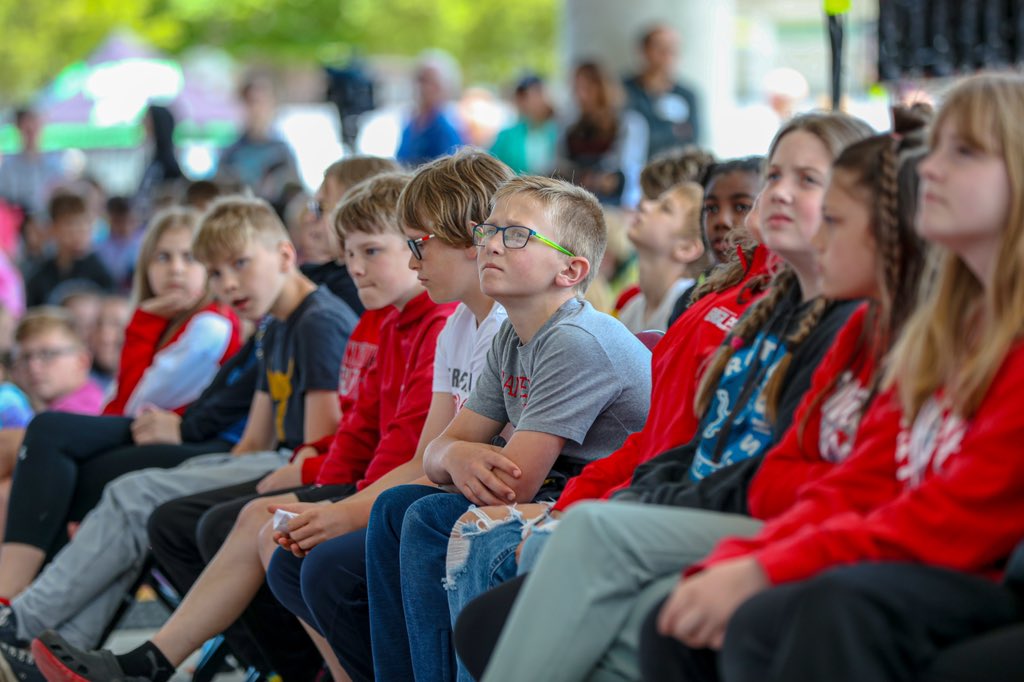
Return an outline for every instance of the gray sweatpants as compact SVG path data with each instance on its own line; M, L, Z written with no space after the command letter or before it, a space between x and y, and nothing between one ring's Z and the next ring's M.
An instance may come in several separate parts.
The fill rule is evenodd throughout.
M223 453L194 457L174 469L147 469L126 474L108 484L98 505L85 517L72 541L63 548L25 591L11 601L17 620L19 637L28 640L48 629L55 629L71 643L79 647L94 648L125 593L137 579L149 548L147 525L149 516L159 505L177 498L255 479L287 463L291 451L260 452L239 456Z
M581 504L572 508L560 521L518 596L484 676L484 682L506 682L544 679L565 682L590 679L640 679L635 659L635 629L658 600L666 596L684 568L704 558L722 537L754 535L762 525L757 520L739 515L689 509L611 502Z

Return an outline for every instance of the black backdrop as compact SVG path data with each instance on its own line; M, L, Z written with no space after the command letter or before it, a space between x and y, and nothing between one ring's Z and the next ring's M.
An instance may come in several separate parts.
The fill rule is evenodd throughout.
M902 77L949 76L985 68L995 68L1024 63L1024 0L879 0L879 78L884 82Z

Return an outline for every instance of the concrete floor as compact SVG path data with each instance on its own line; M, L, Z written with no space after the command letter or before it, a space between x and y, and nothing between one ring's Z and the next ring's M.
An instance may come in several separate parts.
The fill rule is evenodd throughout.
M161 603L143 596L143 600L138 602L125 616L122 627L115 631L106 646L115 653L122 653L142 644L154 634L169 614ZM173 682L189 682L191 675L200 655L196 653L186 661L173 678ZM245 678L244 672L219 673L214 679L218 682L242 682Z

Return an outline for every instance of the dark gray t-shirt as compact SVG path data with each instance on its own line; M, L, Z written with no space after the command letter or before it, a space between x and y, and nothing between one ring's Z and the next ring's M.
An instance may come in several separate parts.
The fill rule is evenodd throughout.
M320 287L305 298L285 321L274 321L269 324L258 348L260 363L260 377L259 390L267 392L273 401L275 433L280 447L294 448L305 442L304 425L305 394L309 391L326 390L337 391L340 366L345 346L358 318L348 306L324 287Z
M466 405L471 410L494 421L511 423L516 430L542 432L567 439L561 455L581 463L602 458L620 447L628 435L642 428L648 412L651 388L650 351L617 320L597 311L587 302L572 299L561 306L527 344L523 345L510 322L506 320L495 336L482 374Z

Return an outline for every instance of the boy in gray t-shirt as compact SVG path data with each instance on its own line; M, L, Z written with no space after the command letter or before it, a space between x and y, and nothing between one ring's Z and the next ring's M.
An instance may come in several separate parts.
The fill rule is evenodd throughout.
M622 444L628 435L641 429L649 407L650 387L650 353L618 320L595 310L589 302L571 297L548 319L528 343L523 344L511 322L506 320L493 339L486 366L466 406L480 415L500 423L509 422L513 429L549 434L565 439L555 468L580 466L609 454Z
M372 510L366 538L367 569L374 668L377 679L454 679L449 600L458 580L463 581L469 547L455 523L471 508L475 513L470 527L483 532L498 519L522 521L519 510L534 499L553 499L567 479L588 462L610 454L645 423L650 397L650 353L622 324L580 300L606 247L606 229L600 205L591 193L567 183L540 177L517 177L497 191L488 220L473 229L482 291L506 307L508 318L495 337L483 372L465 407L425 451L424 469L431 482L459 492L453 494L432 486L404 485L381 494ZM498 437L508 423L513 429L506 443ZM505 507L475 508L520 503L511 514ZM444 586L437 578L448 573Z

